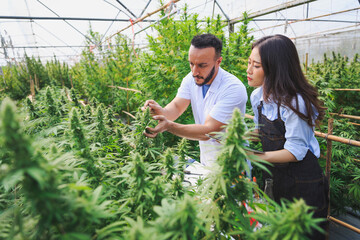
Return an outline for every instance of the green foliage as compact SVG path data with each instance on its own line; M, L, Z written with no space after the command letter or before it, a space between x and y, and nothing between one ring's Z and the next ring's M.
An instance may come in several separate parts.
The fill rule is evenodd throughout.
M71 93L70 91L71 95L71 98L74 104L74 106L79 107L80 105L76 90L73 88L71 88Z
M219 209L219 215L213 217L217 220L216 230L218 231L225 230L225 232L231 232L234 226L240 229L242 233L249 231L250 233L253 228L250 224L250 222L246 216L247 210L244 205L240 204L246 201L252 201L253 189L253 184L245 175L245 171L249 172L249 168L246 161L247 155L245 151L245 140L242 138L245 133L245 126L239 110L235 109L232 118L227 126L226 131L223 135L224 138L223 143L224 145L217 160L218 165L213 166L213 173L204 181L200 187L202 194L212 199Z
M322 99L327 107L329 112L341 113L351 115L360 116L360 98L358 93L354 91L338 91L332 90L337 88L346 89L350 89L359 88L360 64L359 55L356 53L352 61L347 58L333 52L330 60L325 53L323 62L313 63L308 67L307 76L319 90Z
M42 153L34 149L31 141L27 135L22 132L18 118L16 117L14 104L7 99L2 102L0 118L2 146L1 151L8 153L8 160L0 162L2 170L0 176L1 184L1 188L3 196L8 194L7 199L13 202L13 207L8 209L13 211L12 226L7 226L5 231L1 228L1 234L10 238L33 239L52 239L54 235L59 235L74 234L78 231L82 232L89 227L85 224L91 223L98 224L100 219L112 217L110 213L107 209L108 202L104 202L99 196L101 192L101 186L93 191L86 191L78 194L82 195L81 200L76 196L76 192L72 191L66 186L61 186L62 177L58 173L59 166L52 164L46 159ZM1 218L7 215L9 211L1 211Z
M30 115L30 119L34 119L39 117L39 116L36 109L35 108L32 102L29 98L26 98L26 103L29 110Z
M166 133L160 134L154 139L146 138L143 134L147 127L155 124L148 111L142 112L137 109L145 99L152 98L164 106L174 97L183 77L190 71L186 60L191 39L196 34L208 32L216 35L224 41L222 68L245 81L247 60L250 53L252 37L248 35L248 18L235 32L226 37L221 17L201 22L196 14L190 15L185 11L181 17L182 21L174 21L173 17L165 18L154 28L156 37L148 36L149 48L143 52L138 49L131 49L129 39L120 35L106 45L100 44L103 37L90 28L86 42L91 47L83 51L81 61L70 68L55 59L43 66L40 61L30 58L20 65L5 68L5 77L0 86L7 95L19 100L30 94L30 78L39 80L39 87L35 84L36 96L33 102L18 101L22 115L15 117L13 109L0 116L0 238L10 239L214 239L237 237L244 239L269 239L288 236L300 239L315 226L318 221L312 219L307 207L299 201L289 205L276 206L273 202L259 203L253 201L252 194L258 187L245 176L249 171L246 158L253 160L246 152L244 136L246 132L241 115L236 111L224 135L224 146L216 166L210 175L201 180L196 189L183 186L183 168L195 147L191 141L181 140ZM346 200L352 206L357 206L359 173L349 162L355 164L348 155L354 150L334 146L342 160L337 160L332 182L336 196L349 196ZM255 233L248 210L243 203L248 203L254 211L261 214L254 216L266 226ZM178 121L186 124L194 122L189 109ZM348 73L358 74L357 59ZM266 168L258 159L252 163L260 169ZM336 74L343 78L348 72L337 70ZM79 99L84 99L89 105L81 108ZM109 86L135 89L141 92L123 90ZM135 119L131 119L123 112L134 113ZM325 72L326 80L334 73ZM319 77L317 84L326 86ZM71 94L67 97L67 90L71 87ZM349 126L346 131L354 131ZM316 71L322 71L321 65Z
M166 105L170 100L174 98L182 80L190 71L187 57L191 39L195 35L201 33L197 15L190 16L185 12L180 21L175 22L172 17L167 18L163 20L153 28L158 32L158 37L148 36L149 50L143 53L139 56L139 63L136 67L136 76L139 81L140 90L146 94L146 97L156 100L162 106ZM191 114L188 111L188 116Z
M143 134L148 126L153 128L155 125L155 120L153 120L150 114L150 110L148 107L145 112L139 111L137 112L135 118L133 122L134 129L134 133L130 133L124 136L124 140L136 151L140 153L141 155L145 157L146 161L153 162L158 158L159 152L157 147L153 145L154 139L148 138ZM161 143L157 143L157 145L161 145ZM161 138L161 133L160 136Z
M131 48L129 48L130 40L124 36L120 35L115 37L114 44L110 41L103 45L99 44L96 48L92 49L93 43L100 43L102 38L99 34L94 32L90 28L88 36L87 44L90 44L90 48L83 51L80 63L76 64L70 71L70 73L73 77L73 82L74 86L81 94L89 99L95 98L106 105L112 105L114 110L119 113L123 110L130 112L137 108L139 104L135 99L135 95L139 94L132 91L127 91L108 87L113 86L127 88L137 88L134 84L134 67L133 54ZM99 59L96 55L100 55Z
M47 110L47 114L51 117L55 117L55 118L59 116L59 112L57 108L57 106L53 98L52 93L50 87L48 87L46 93L46 98Z
M255 218L265 224L261 229L253 234L249 239L267 239L271 240L282 239L291 240L296 239L300 240L305 239L309 239L307 235L316 229L322 231L317 225L320 222L324 220L312 218L312 213L309 214L310 207L305 204L304 200L300 199L301 200L296 200L292 203L283 203L280 205L276 205L276 210L268 212L259 212L253 215Z
M61 63L58 59L57 61L56 56L54 56L54 59L46 63L46 68L49 80L50 85L54 86L71 88L71 82L69 74L69 66L65 63Z
M24 62L15 65L4 67L4 80L0 84L0 88L4 90L5 94L6 94L13 99L22 99L30 94L30 82L32 81L34 85L35 92L46 86L52 85L53 86L57 86L70 87L69 74L69 66L65 63L61 64L56 58L52 61L48 62L44 65L40 60L33 57L29 58L26 54L24 57Z
M40 114L37 119L28 119L26 114L16 115L8 100L4 100L0 120L0 182L0 237L7 239L15 238L20 239L141 239L145 238L164 239L188 239L217 238L240 235L245 239L252 237L254 226L250 225L248 211L242 203L244 201L251 203L254 184L244 176L247 166L245 159L242 136L245 130L240 114L236 112L226 133L227 141L219 161L219 165L197 190L185 187L183 183L183 171L189 148L187 140L183 140L173 149L165 147L161 139L144 139L143 133L147 126L153 124L149 111L139 112L130 126L122 124L117 120L111 123L115 129L111 129L102 113L108 111L101 103L96 111L91 111L90 105L84 113L87 117L82 120L72 102L66 101L63 107L66 111L66 115L60 115L58 121L51 124L40 124L28 135L23 131L29 129L37 122L48 119L46 115L49 89L43 89L38 94L34 106ZM54 103L61 101L64 91L52 87L51 94ZM99 139L101 146L93 141L100 131L106 131L105 140ZM29 107L25 106L19 112L30 111ZM253 209L257 209L256 203L252 203ZM86 122L89 117L95 121ZM262 203L260 209L265 209ZM234 143L236 147L231 150ZM141 148L136 146L143 144Z
M360 66L359 55L356 53L352 61L333 52L331 58L325 55L322 62L313 63L308 67L307 76L319 90L320 97L324 102L327 109L327 114L324 122L333 117L334 119L333 135L355 140L358 140L360 136L359 131L359 126L351 124L350 120L331 115L329 113L337 113L357 116L360 114L359 95L356 91L339 91L333 90L338 88L343 89L350 89L359 88ZM359 158L360 154L360 148L336 142L333 141L330 186L330 192L331 208L333 213L344 212L346 205L359 211L360 207L360 197L358 194L358 188L354 184L358 183L358 179L360 176L359 163L353 160ZM326 152L327 141L323 139L319 139L322 152ZM321 127L320 131L326 133L328 130L326 125ZM325 159L321 159L321 164L325 166Z
M97 110L96 127L96 136L95 141L101 143L105 143L107 140L108 131L106 128L104 121L104 116L103 112L102 105L100 105Z
M98 167L95 160L90 151L89 145L84 133L84 132L79 120L77 111L78 110L74 109L72 111L71 122L70 126L72 131L74 141L74 148L78 150L79 150L80 156L85 159L84 166L86 169L89 175L92 179L93 181L98 182L102 180L102 175L101 171Z
M206 237L210 239L211 232L205 228L207 223L201 216L199 213L199 205L190 196L185 196L184 199L175 200L163 199L160 206L156 206L154 209L158 217L153 221L146 223L140 218L135 221L131 219L128 219L129 225L129 229L126 239L188 239L186 240L195 239L201 239Z

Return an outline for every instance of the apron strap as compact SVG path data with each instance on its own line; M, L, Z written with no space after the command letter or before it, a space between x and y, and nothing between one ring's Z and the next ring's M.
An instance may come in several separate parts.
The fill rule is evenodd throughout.
M262 113L263 101L260 101L260 104L257 106L259 118L260 118L260 116Z

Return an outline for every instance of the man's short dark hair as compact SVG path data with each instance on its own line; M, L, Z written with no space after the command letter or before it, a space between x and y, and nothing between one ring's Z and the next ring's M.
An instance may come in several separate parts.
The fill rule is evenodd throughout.
M214 35L212 34L200 34L202 35L198 35L194 36L191 42L191 46L192 44L195 48L199 48L199 49L211 47L215 48L216 57L220 57L221 56L222 46L222 41Z

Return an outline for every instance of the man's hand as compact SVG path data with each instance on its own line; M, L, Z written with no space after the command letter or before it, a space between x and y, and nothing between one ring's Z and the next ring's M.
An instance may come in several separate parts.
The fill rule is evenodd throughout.
M148 106L150 109L151 116L152 115L163 115L164 113L164 108L161 107L156 101L152 100L147 100L144 105L141 109L143 110L141 111L145 111L145 110Z
M171 122L165 117L162 115L157 115L153 117L154 120L158 120L158 125L154 128L147 127L145 133L144 131L144 135L151 138L155 138L157 135L157 134L168 130Z

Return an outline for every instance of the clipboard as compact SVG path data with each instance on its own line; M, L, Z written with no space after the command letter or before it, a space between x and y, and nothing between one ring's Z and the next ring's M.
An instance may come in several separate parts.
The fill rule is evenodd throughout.
M264 152L259 150L257 150L247 147L245 147L245 150L258 154L264 154ZM220 137L218 137L208 134L206 134L204 135L219 142L222 140Z
M258 150L253 149L251 148L247 148L246 146L246 150L257 154L264 154L265 152Z
M204 135L219 142L222 140L220 137L218 137L208 134L206 134Z

